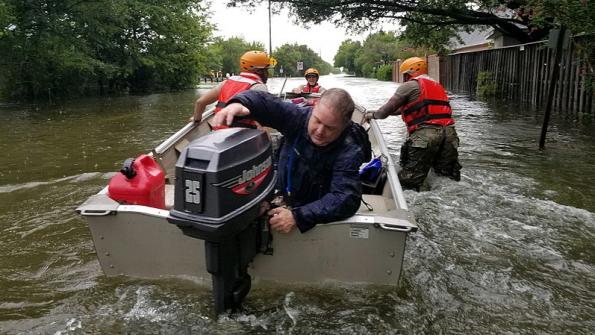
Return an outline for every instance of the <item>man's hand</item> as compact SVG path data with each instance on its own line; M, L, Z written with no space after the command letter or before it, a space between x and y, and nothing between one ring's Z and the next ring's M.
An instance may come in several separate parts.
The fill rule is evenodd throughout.
M202 113L200 114L194 114L190 117L188 121L191 122L193 122L200 123L202 118Z
M249 109L239 103L232 103L221 110L215 114L212 122L213 126L218 126L225 125L230 126L232 123L235 116L242 116L249 115L250 113Z
M205 106L199 101L200 99L195 102L193 115L189 118L189 122L193 122L200 123L202 118L202 115L205 109Z
M293 214L288 208L278 207L268 211L270 217L269 221L272 229L280 233L290 233L296 225L295 218L294 220Z
M374 115L375 111L373 110L369 110L371 111L366 111L364 115L365 119L368 121L372 119L375 119Z

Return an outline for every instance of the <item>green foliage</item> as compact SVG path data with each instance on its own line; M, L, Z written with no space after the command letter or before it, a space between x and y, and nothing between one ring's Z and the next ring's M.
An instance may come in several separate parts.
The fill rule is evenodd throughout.
M313 67L317 69L321 74L329 74L333 68L329 63L321 59L316 52L310 49L307 45L289 44L285 44L274 50L273 56L277 59L278 63L275 69L275 73L278 74L280 69L283 68L283 76L296 77L301 77L306 69ZM303 70L299 71L297 69L297 62L303 62Z
M549 28L563 24L568 26L575 33L593 33L595 20L595 1L589 0L423 0L406 0L384 1L369 0L353 1L336 0L316 1L292 0L270 0L273 3L280 4L288 7L293 15L303 22L319 23L330 18L336 25L345 25L356 31L365 31L382 19L397 20L406 28L404 35L416 46L430 47L442 52L447 41L456 34L458 30L476 26L491 27L522 42L530 42L540 39ZM533 13L527 22L514 16L515 11L522 7ZM251 4L267 2L268 0L226 0L232 4ZM533 28L538 28L538 35Z
M404 59L415 56L423 56L434 51L426 48L413 48L410 41L398 36L393 32L386 32L380 31L369 35L363 43L353 41L349 39L342 42L335 57L335 66L344 67L344 71L355 73L356 75L387 80L392 80L391 73L387 74L386 71L392 71L392 63L399 59ZM382 74L378 72L382 69Z
M590 0L526 0L524 1L518 1L526 8L531 11L530 20L530 25L536 25L539 27L564 25L574 33L572 34L591 33L595 33L595 2Z
M195 81L205 57L204 45L211 32L211 26L203 20L201 1L184 0L170 1L148 1L136 0L120 1L102 0L92 1L62 0L28 1L6 0L0 4L0 70L5 80L0 83L0 92L12 98L45 98L49 96L67 96L108 92L142 91L160 89L176 89L189 86Z
M384 81L392 81L392 72L393 66L388 64L384 65L382 65L377 69L376 74L376 79Z
M595 85L595 1L591 0L562 0L558 1L543 1L548 4L544 8L544 12L549 14L541 16L557 17L571 32L575 37L576 35L574 46L582 57L581 61L585 63L584 70L586 78L587 90L593 94Z
M446 54L448 51L448 45L452 38L456 38L458 31L464 31L471 28L470 26L451 25L445 26L436 26L430 23L426 23L427 20L423 14L416 13L412 13L408 16L417 18L416 21L409 21L403 34L403 39L407 40L408 46L424 49L430 48L434 51L430 53L436 53L442 55Z
M381 31L377 33L369 35L363 43L353 41L349 39L342 42L335 57L335 66L344 68L344 71L354 73L358 76L375 77L376 70L379 66L387 64L395 60L398 52L397 38L393 32L386 33Z
M5 2L0 2L0 37L7 34L10 30L9 27L10 23L13 19L11 15L12 8L9 7L8 4L4 3Z
M495 97L497 92L497 84L494 78L494 74L490 72L479 72L477 78L476 94L480 97L484 98Z
M388 64L397 59L398 49L399 48L398 39L394 32L385 32L381 31L377 33L369 35L363 43L361 48L357 53L355 60L356 67L363 76L368 77L376 77L375 73L380 66Z
M238 74L240 71L240 66L239 62L240 58L246 51L255 50L264 51L264 45L259 42L248 42L239 37L234 37L226 39L217 36L212 44L209 45L207 53L208 55L208 59L206 68L209 73L219 71L223 74L230 73Z
M356 73L357 69L355 65L355 60L357 53L362 47L360 42L356 41L352 41L351 39L347 39L342 42L334 58L334 67L343 67L343 71L348 72L355 73L361 76L361 73Z

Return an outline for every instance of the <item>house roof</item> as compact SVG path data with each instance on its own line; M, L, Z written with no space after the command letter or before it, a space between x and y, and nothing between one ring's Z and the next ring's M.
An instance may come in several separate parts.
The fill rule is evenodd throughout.
M462 31L458 34L462 42L458 41L456 38L452 38L449 42L449 46L452 50L456 50L462 48L474 45L478 45L487 43L492 39L490 38L493 28L477 28L469 33Z

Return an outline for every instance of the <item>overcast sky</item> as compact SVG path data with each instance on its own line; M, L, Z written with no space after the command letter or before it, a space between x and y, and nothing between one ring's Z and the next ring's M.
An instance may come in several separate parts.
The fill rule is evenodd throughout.
M292 24L292 18L286 12L272 15L272 42L273 50L286 43L306 44L314 51L320 54L321 58L328 62L332 65L334 57L342 41L348 38L361 41L365 38L366 34L360 35L349 35L344 28L336 28L332 23L324 23L306 28ZM268 6L264 4L250 13L246 9L238 8L226 8L227 1L221 0L212 1L213 22L218 26L216 34L227 38L235 36L242 37L248 42L255 41L263 43L268 53L269 47ZM391 26L385 25L385 30L396 30L396 25Z

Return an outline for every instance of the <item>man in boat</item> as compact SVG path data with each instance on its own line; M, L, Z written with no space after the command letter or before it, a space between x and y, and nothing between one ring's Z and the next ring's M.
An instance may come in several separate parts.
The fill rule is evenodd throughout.
M288 207L279 207L269 210L271 228L282 233L290 233L296 226L303 233L314 227L318 223L326 223L348 218L356 212L360 205L362 190L358 172L361 165L371 159L371 146L366 132L361 126L351 121L354 103L349 93L342 89L335 88L325 91L316 107L303 107L285 102L270 94L258 91L243 92L233 97L228 103L214 118L214 125L231 124L236 116L249 116L263 125L277 129L284 135L285 143L280 152L278 167L278 182L277 187Z
M326 89L318 84L319 75L319 71L314 68L310 68L305 71L305 78L307 81L305 85L301 85L297 87L292 90L293 93L318 93L323 94Z
M383 119L391 115L401 115L407 127L408 133L408 138L401 148L400 164L402 169L398 174L402 187L419 190L431 167L436 174L446 176L459 182L461 165L458 160L458 151L459 139L456 132L451 108L444 87L427 75L427 63L423 58L413 57L404 61L400 67L399 71L403 75L404 83L398 87L393 96L381 107L377 110L366 113L366 119Z
M201 121L203 112L207 106L217 101L215 112L216 113L224 107L227 101L237 93L247 90L256 90L268 92L266 84L268 77L268 69L276 64L276 60L268 56L265 52L252 50L243 54L240 59L240 65L241 71L238 76L232 76L207 92L196 100L192 119L197 123ZM252 128L257 125L250 120L239 121Z

